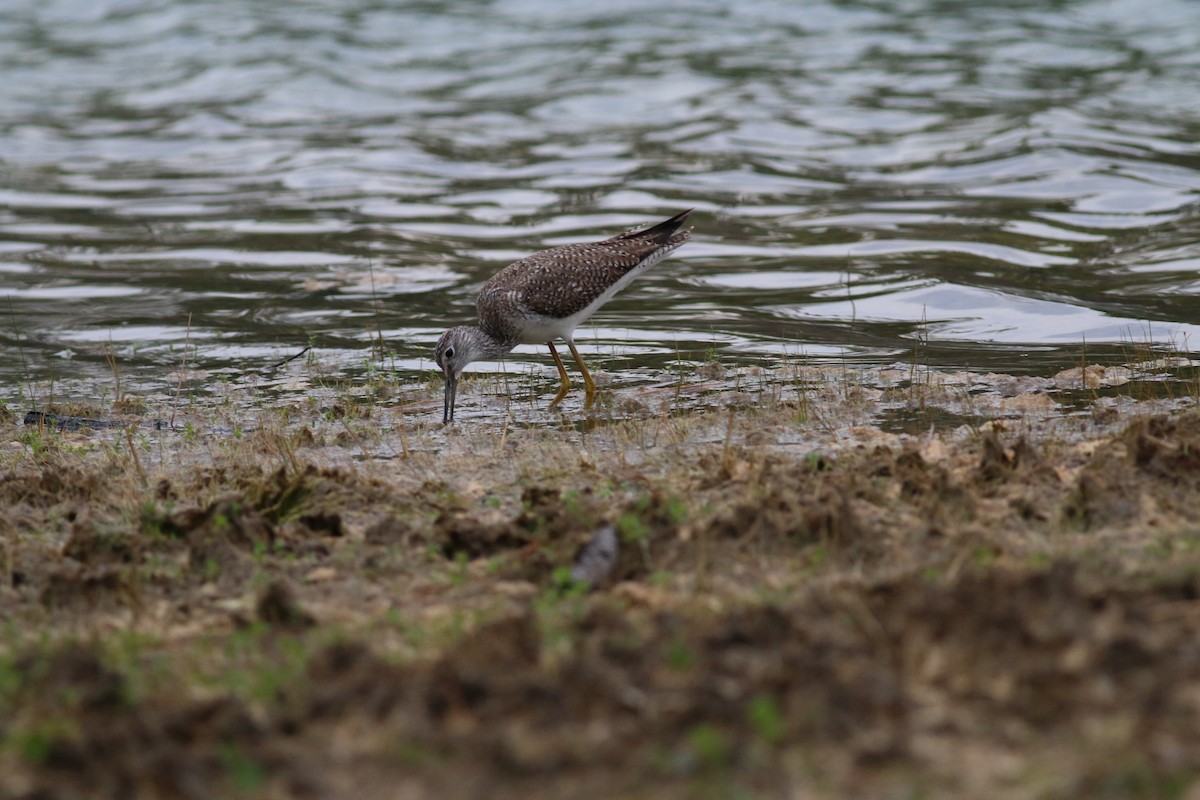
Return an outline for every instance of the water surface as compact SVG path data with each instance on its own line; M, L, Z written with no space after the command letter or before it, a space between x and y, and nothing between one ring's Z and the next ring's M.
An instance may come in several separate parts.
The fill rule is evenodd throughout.
M501 266L536 249L594 238L695 206L696 239L617 298L580 331L581 349L621 386L658 381L682 361L773 365L785 359L875 364L903 362L1044 376L1086 360L1119 361L1145 344L1190 351L1200 339L1200 3L1120 0L983 5L936 2L591 3L514 0L457 3L301 2L31 0L10 3L0 25L0 395L14 403L34 385L112 379L114 362L126 384L169 393L181 367L230 380L256 374L309 346L323 373L350 382L380 367L414 382L428 375L432 345L445 326L471 321L478 286ZM537 347L522 347L505 362L477 368L533 371L553 386L553 367Z

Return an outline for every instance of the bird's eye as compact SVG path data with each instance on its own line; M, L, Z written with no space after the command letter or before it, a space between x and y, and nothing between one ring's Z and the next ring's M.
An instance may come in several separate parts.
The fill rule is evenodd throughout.
M444 352L444 357L447 359L451 359L454 357L455 353L453 348L447 348Z

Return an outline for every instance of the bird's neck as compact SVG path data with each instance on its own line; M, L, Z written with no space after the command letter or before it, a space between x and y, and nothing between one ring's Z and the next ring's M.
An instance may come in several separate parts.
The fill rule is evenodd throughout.
M474 360L498 358L510 352L518 343L517 341L510 341L477 327L470 328L473 345L473 351L477 354Z

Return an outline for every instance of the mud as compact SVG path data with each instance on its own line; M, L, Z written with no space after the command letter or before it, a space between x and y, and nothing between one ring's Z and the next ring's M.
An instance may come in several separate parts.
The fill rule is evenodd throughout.
M863 429L798 447L788 444L794 411L779 416L664 421L661 428L511 432L499 459L488 436L454 432L433 452L366 466L340 460L337 443L196 453L123 463L118 445L86 449L83 439L9 458L1 475L0 575L0 775L1 797L845 797L1200 797L1200 413L1188 411L1120 419L1111 428L1081 417L1071 437L1003 423L910 437ZM602 528L616 533L615 565L595 582L572 581L572 568Z

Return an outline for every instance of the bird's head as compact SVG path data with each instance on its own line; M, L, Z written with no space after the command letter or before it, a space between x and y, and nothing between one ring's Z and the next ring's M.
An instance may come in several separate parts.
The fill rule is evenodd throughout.
M453 422L458 380L465 366L481 357L482 353L478 342L480 330L467 326L459 326L448 330L440 337L435 349L435 361L444 374L445 382L444 414L443 423Z

